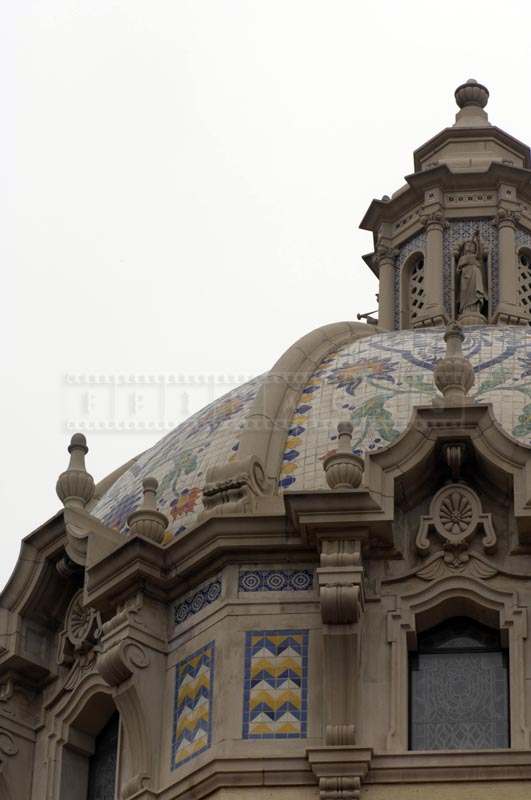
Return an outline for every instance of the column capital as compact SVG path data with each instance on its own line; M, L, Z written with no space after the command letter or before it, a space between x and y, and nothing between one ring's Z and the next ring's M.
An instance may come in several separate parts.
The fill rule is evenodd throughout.
M433 211L424 211L419 214L419 220L424 227L428 229L436 227L442 230L448 227L448 223L442 210L435 210Z
M518 210L500 207L493 219L493 225L500 227L510 227L515 228L522 216Z
M387 243L382 242L377 245L374 255L376 262L380 264L386 261L394 264L395 259L397 258L400 252L398 248L394 247Z

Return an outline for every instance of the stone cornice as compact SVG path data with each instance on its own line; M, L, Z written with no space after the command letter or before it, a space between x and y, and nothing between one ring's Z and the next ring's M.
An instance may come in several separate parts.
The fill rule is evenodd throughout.
M46 562L55 558L59 558L64 548L66 537L63 521L63 509L49 520L23 539L18 560L8 582L0 595L0 607L12 609L20 606L39 580L39 575L46 566Z
M338 765L343 771L359 774L362 785L453 782L522 781L531 780L531 750L521 750L407 752L396 754L373 753L370 748L310 747L306 758L300 753L287 753L280 757L266 754L257 759L244 754L228 757L220 752L216 757L161 791L153 794L149 793L141 797L156 797L162 800L182 800L193 796L195 800L206 798L218 789L236 787L296 787L317 785L319 779L316 773L337 772Z
M87 570L86 585L88 601L102 610L110 608L123 596L132 594L140 589L161 600L170 600L183 591L183 581L192 575L196 575L206 566L219 565L222 559L242 557L247 554L255 557L259 553L278 553L280 557L287 552L308 553L308 547L297 533L288 532L285 514L269 515L242 515L231 517L212 517L167 546L163 547L141 537L125 538L123 544L104 559Z
M359 226L362 230L368 230L376 233L381 225L386 222L393 222L412 209L424 198L424 192L435 185L446 191L470 190L488 188L495 188L503 181L509 182L516 186L522 197L531 200L531 170L512 166L498 162L492 162L486 170L480 171L454 172L445 164L411 174L406 176L407 188L388 201L373 199Z
M468 139L496 140L500 142L520 156L524 161L525 167L531 168L531 151L527 145L496 126L489 125L483 128L461 128L454 126L445 128L414 151L414 166L416 171L420 171L422 167L422 161L429 153L438 150L444 142Z
M410 752L394 754L375 754L370 765L370 769L365 782L369 784L386 783L405 783L469 781L502 780L529 780L531 776L531 751L527 750L462 751Z
M284 496L289 520L294 529L300 532L304 541L314 546L325 538L352 538L364 540L369 544L369 527L374 538L377 538L380 546L387 546L386 557L391 557L393 508L392 503L386 502L380 503L381 498L374 492L370 492L365 486L351 491L333 491L329 490L300 492L286 492Z

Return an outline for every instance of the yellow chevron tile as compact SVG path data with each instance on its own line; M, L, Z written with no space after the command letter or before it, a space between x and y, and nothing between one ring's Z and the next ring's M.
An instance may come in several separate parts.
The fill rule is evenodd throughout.
M251 676L255 677L262 671L266 671L273 677L277 677L288 669L292 670L297 675L302 675L302 666L301 661L293 658L281 658L275 657L270 659L266 658L261 658L252 662L251 672Z
M276 727L276 732L283 733L300 733L300 724L288 723L284 723Z
M250 732L254 734L272 733L272 726L261 722L259 723L251 723L250 728Z
M208 722L208 708L206 708L204 713L194 715L182 720L179 724L176 730L176 735L180 736L183 731L192 731L200 721Z
M180 689L179 694L179 701L185 698L192 698L197 695L200 688L210 689L210 676L206 673L198 676L198 678L192 683L183 684Z
M267 692L263 691L253 695L250 701L250 706L252 710L262 703L266 704L271 708L275 710L285 703L290 703L297 708L300 708L301 701L299 692L287 690L279 693Z

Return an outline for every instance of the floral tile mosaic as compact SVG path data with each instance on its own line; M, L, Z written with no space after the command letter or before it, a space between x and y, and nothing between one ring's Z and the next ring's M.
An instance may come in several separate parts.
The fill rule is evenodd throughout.
M170 520L168 535L182 533L192 526L202 508L202 490L206 472L211 465L224 462L236 457L239 444L239 437L245 416L264 378L259 377L228 393L185 421L137 459L133 465L118 479L98 502L92 511L104 524L122 531L126 530L127 516L140 505L142 494L142 480L148 476L154 476L159 481L158 498L158 508L166 514Z
M176 664L175 704L172 755L172 769L177 768L210 747L212 734L212 711L214 676L214 641Z
M270 739L305 738L307 734L308 630L264 630L247 632L245 642L243 739Z
M356 341L340 349L323 360L302 393L292 421L284 451L279 483L280 490L327 488L322 463L325 456L335 449L338 422L349 419L353 425L353 451L360 454L382 448L394 442L407 426L414 406L431 403L434 394L433 373L436 362L445 354L444 329L424 329L379 334ZM470 359L475 371L475 385L469 394L478 401L492 403L495 416L507 432L525 444L531 446L531 328L486 325L465 329L464 353Z

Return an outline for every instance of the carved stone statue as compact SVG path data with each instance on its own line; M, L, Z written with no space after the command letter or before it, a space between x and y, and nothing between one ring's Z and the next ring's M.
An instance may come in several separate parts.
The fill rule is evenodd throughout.
M480 238L479 230L476 230L472 238L460 243L456 251L455 257L456 261L457 307L458 318L463 321L474 322L483 322L487 300L485 259L486 253Z

